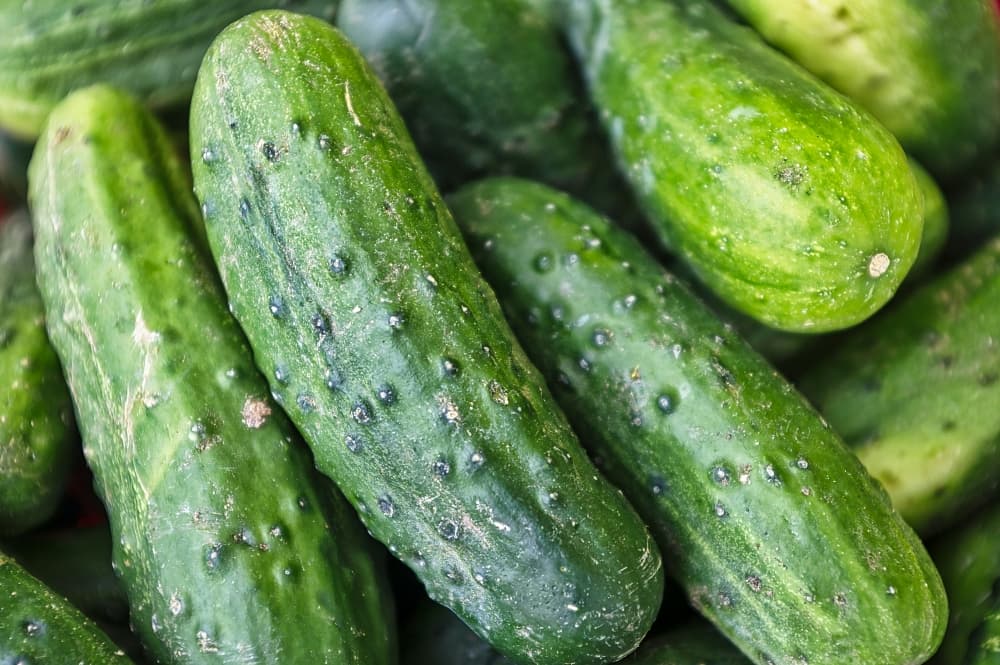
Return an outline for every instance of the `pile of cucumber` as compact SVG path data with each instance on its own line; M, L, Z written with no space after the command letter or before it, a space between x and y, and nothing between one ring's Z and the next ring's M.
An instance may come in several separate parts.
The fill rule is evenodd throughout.
M168 0L0 1L0 269L0 664L527 665L1000 665L1000 7L991 0L293 0L271 2Z

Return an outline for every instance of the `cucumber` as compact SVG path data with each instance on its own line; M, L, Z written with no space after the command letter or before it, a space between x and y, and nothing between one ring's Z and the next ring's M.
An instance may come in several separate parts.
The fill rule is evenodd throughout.
M937 531L995 493L1000 485L1000 411L996 408L1000 395L1000 340L995 337L1000 321L1000 237L961 265L925 284L869 324L852 332L804 373L799 386L851 446L871 473L885 486L896 509L917 531L925 535Z
M610 213L623 207L628 188L611 165L610 150L596 117L591 112L571 57L561 41L558 30L545 14L526 0L342 0L336 26L361 50L386 86L436 182L445 191L487 174L514 173L543 180L563 189L577 193Z
M652 623L662 598L663 577L658 548L632 508L595 470L508 327L492 292L482 279L389 98L358 51L338 31L312 18L275 11L255 13L227 28L211 47L200 71L192 105L191 132L195 183L213 251L234 310L277 397L314 451L318 468L336 481L373 535L417 574L431 598L447 606L501 652L521 664L603 663L619 659L635 648Z
M76 443L72 423L72 404L57 356L46 335L44 306L35 284L35 268L32 252L31 223L25 211L12 215L0 225L0 533L16 534L41 524L52 516L62 495L74 457Z
M66 368L96 488L107 510L114 538L113 561L129 600L132 625L158 663L287 662L379 665L394 662L394 632L381 569L372 558L364 531L335 489L314 471L308 451L268 394L239 326L226 311L225 296L198 230L198 210L187 175L161 127L136 100L107 86L96 86L73 93L55 108L29 167L29 195L36 221L38 278L52 340Z
M785 0L727 0L731 5L770 42L822 79L862 105L898 137L903 146L941 177L958 176L1000 139L1000 24L993 0L817 0L790 3Z
M691 265L698 277L731 306L773 327L797 332L819 332L849 327L870 316L892 297L917 255L922 225L920 193L901 149L893 137L871 117L764 44L752 31L731 21L705 0L561 0L567 28L620 164L657 234Z
M123 622L128 618L128 601L112 567L112 538L106 523L98 526L39 532L2 542L0 547L17 561L28 573L37 578L88 616L96 620Z
M920 662L932 653L943 633L946 611L941 581L916 535L891 509L885 496L842 442L786 381L674 278L659 267L632 238L580 203L542 185L513 179L493 179L463 188L448 200L478 262L497 293L512 324L574 426L608 475L623 491L654 531L669 569L688 593L691 602L755 663L895 665Z
M37 138L52 107L72 90L103 81L131 92L156 109L182 105L189 101L198 65L213 37L230 22L252 10L279 5L332 19L336 13L337 0L110 0L75 0L71 2L39 0L28 2L7 1L0 4L0 23L8 36L0 44L0 127L24 139Z
M1000 528L1000 504L994 503L975 514L963 524L938 538L931 545L931 553L939 569L948 594L950 613L948 628L940 648L930 662L934 665L970 665L977 641L988 642L990 629L995 630L992 615L1000 598L1000 549L997 545Z
M485 642L481 640L452 613L440 606L421 607L419 613L404 632L407 649L405 665L512 665L512 661L505 658ZM700 622L675 628L668 633L652 636L646 640L634 654L620 662L624 665L749 665L749 661L732 645L715 630L706 624Z
M32 663L76 665L125 665L132 662L98 627L64 599L29 574L7 555L0 553L0 663L15 665L28 665Z
M943 193L929 173L917 162L911 158L909 163L922 194L924 203L923 232L917 256L911 269L907 276L907 284L911 284L931 270L947 242L949 233L949 213Z
M983 621L973 634L967 665L1000 665L1000 592L995 592L993 606L988 614L984 617Z

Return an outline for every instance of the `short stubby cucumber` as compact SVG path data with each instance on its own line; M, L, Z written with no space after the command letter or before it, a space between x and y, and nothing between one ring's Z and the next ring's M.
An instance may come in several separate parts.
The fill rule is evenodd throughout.
M992 0L812 0L808 2L781 0L726 0L769 41L826 82L861 104L898 137L903 146L922 160L936 174L943 177L958 175L1000 139L1000 21Z
M940 648L930 662L934 665L971 665L971 657L979 637L987 637L985 633L991 628L995 631L990 615L997 610L997 604L1000 600L1000 549L997 545L1000 528L1000 503L993 502L990 506L972 516L967 521L938 538L929 546L933 558L939 569L947 591L950 611L948 628Z
M922 545L855 457L795 390L670 274L662 270L633 238L570 197L532 182L494 178L461 189L448 200L478 262L500 299L509 320L602 469L623 491L654 531L668 566L696 607L757 664L890 665L922 662L935 648L945 627L946 609L940 580Z
M748 28L733 23L706 0L562 0L568 31L622 168L655 230L664 242L690 263L700 279L733 307L781 330L816 332L846 328L866 319L891 298L915 259L921 237L923 202L900 145L877 121L769 47Z
M161 127L133 98L104 85L75 91L55 108L29 167L29 195L35 217L38 276L53 344L63 361L79 419L85 455L112 524L114 563L129 601L132 626L158 663L211 664L239 662L386 665L395 662L393 621L385 583L361 524L330 482L315 472L307 448L272 400L236 321L227 313L225 295L212 265L188 176Z
M230 22L253 10L279 6L332 19L337 9L337 0L99 0L74 0L70 2L38 0L0 2L0 21L6 36L0 43L0 127L27 140L38 136L51 109L70 91L95 83L106 82L129 91L156 109L182 105L189 101L198 65L213 37Z
M64 381L59 360L46 335L44 305L35 283L31 222L25 211L13 214L0 224L0 533L13 534L37 526L52 516L63 493L77 444L72 418L72 402Z
M335 479L374 536L416 573L433 599L447 606L508 657L525 664L606 663L633 651L650 626L662 598L663 575L658 549L636 513L593 467L538 374L516 342L488 285L484 282L388 96L358 51L336 30L312 18L276 11L256 13L228 27L210 48L196 83L191 120L193 172L210 240L235 315L246 332L275 395L310 444L319 469Z
M68 602L29 574L10 557L0 552L0 663L15 665L45 664L88 665L128 665L133 662L90 620Z
M885 486L897 511L922 535L945 527L975 504L983 502L1000 487L1000 336L1000 237L959 266L925 284L865 326L853 331L800 377L800 387L856 452L871 473Z
M336 24L367 58L389 91L435 181L445 192L478 177L508 173L539 179L581 196L607 213L615 212L628 202L628 190L613 165L607 141L596 117L591 111L570 54L565 47L555 24L526 0L342 0Z

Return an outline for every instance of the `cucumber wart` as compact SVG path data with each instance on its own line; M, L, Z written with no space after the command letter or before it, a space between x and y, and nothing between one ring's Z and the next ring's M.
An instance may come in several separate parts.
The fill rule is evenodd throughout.
M430 593L511 659L524 664L606 663L632 652L647 631L661 602L664 575L657 547L631 506L595 470L507 325L494 296L479 273L388 96L359 53L338 31L312 18L276 11L255 13L226 28L211 47L198 76L190 118L195 182L210 240L235 315L246 332L275 395L311 445L319 468L337 482L374 536L415 572Z

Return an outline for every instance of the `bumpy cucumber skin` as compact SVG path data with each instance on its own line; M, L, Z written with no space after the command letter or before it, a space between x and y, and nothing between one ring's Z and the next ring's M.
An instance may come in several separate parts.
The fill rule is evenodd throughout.
M827 354L801 376L800 387L856 452L871 474L883 483L899 513L924 536L950 524L953 520L1000 489L1000 341L995 334L1000 326L1000 239L996 239L964 263L924 285L868 324L850 333L833 352Z
M653 529L669 566L695 605L756 663L841 665L848 662L893 665L921 662L932 653L943 632L946 612L940 580L916 535L891 509L884 495L841 441L786 381L646 254L634 240L583 205L538 184L498 178L463 188L449 200L474 254L503 303L507 316L569 417L609 477L619 485Z
M704 0L562 0L568 30L619 161L651 223L664 242L690 263L700 279L732 306L778 329L816 333L848 327L868 317L890 299L917 256L922 224L920 194L899 144L878 122L765 44L750 29L735 24Z
M944 534L931 545L930 551L943 579L948 595L950 611L948 628L941 646L930 663L934 665L967 665L975 634L1000 598L1000 549L997 545L1000 528L1000 504L995 502L957 528Z
M574 192L609 213L627 205L627 186L613 167L609 147L596 117L591 112L573 63L554 23L540 10L524 0L342 0L336 24L366 57L388 89L431 173L442 190L449 191L470 180L490 174L515 174L540 179L562 189Z
M949 213L943 193L931 175L915 159L909 158L909 164L922 195L924 215L923 230L919 251L907 278L909 284L927 274L933 267L948 240L949 230Z
M52 107L72 90L102 81L129 91L151 107L162 108L185 103L189 99L199 63L213 37L230 22L251 11L277 5L333 20L337 6L336 0L86 0L63 1L37 0L29 2L5 2L0 5L0 25L4 25L5 39L0 42L0 127L27 140L37 138Z
M861 104L893 132L907 150L922 160L935 174L946 178L960 173L1000 139L1000 24L993 0L818 0L791 3L786 0L727 0L766 39L822 79Z
M0 225L0 532L9 535L22 532L44 522L52 515L63 492L74 457L75 435L72 423L72 404L57 356L46 335L44 305L35 283L35 265L32 255L31 222L24 211L12 215Z
M281 662L375 664L394 663L393 626L380 568L374 564L362 527L328 481L314 471L309 453L279 409L267 400L267 389L239 327L226 310L224 293L197 232L198 212L186 173L161 128L137 102L110 88L99 86L75 92L55 108L30 166L30 198L36 221L38 277L54 346L64 362L96 487L107 509L114 537L114 563L130 601L132 626L159 663Z
M7 555L0 553L0 662L14 665L25 663L80 665L127 665L133 662L81 612L29 574Z
M504 320L494 295L481 277L387 95L359 53L338 31L310 18L278 11L253 14L225 30L210 49L198 78L192 108L191 130L196 190L206 216L208 233L235 315L246 332L275 393L313 449L318 468L337 482L374 536L417 573L432 598L446 605L508 657L523 663L605 663L622 657L636 647L651 624L661 600L663 577L658 548L632 508L595 470Z

